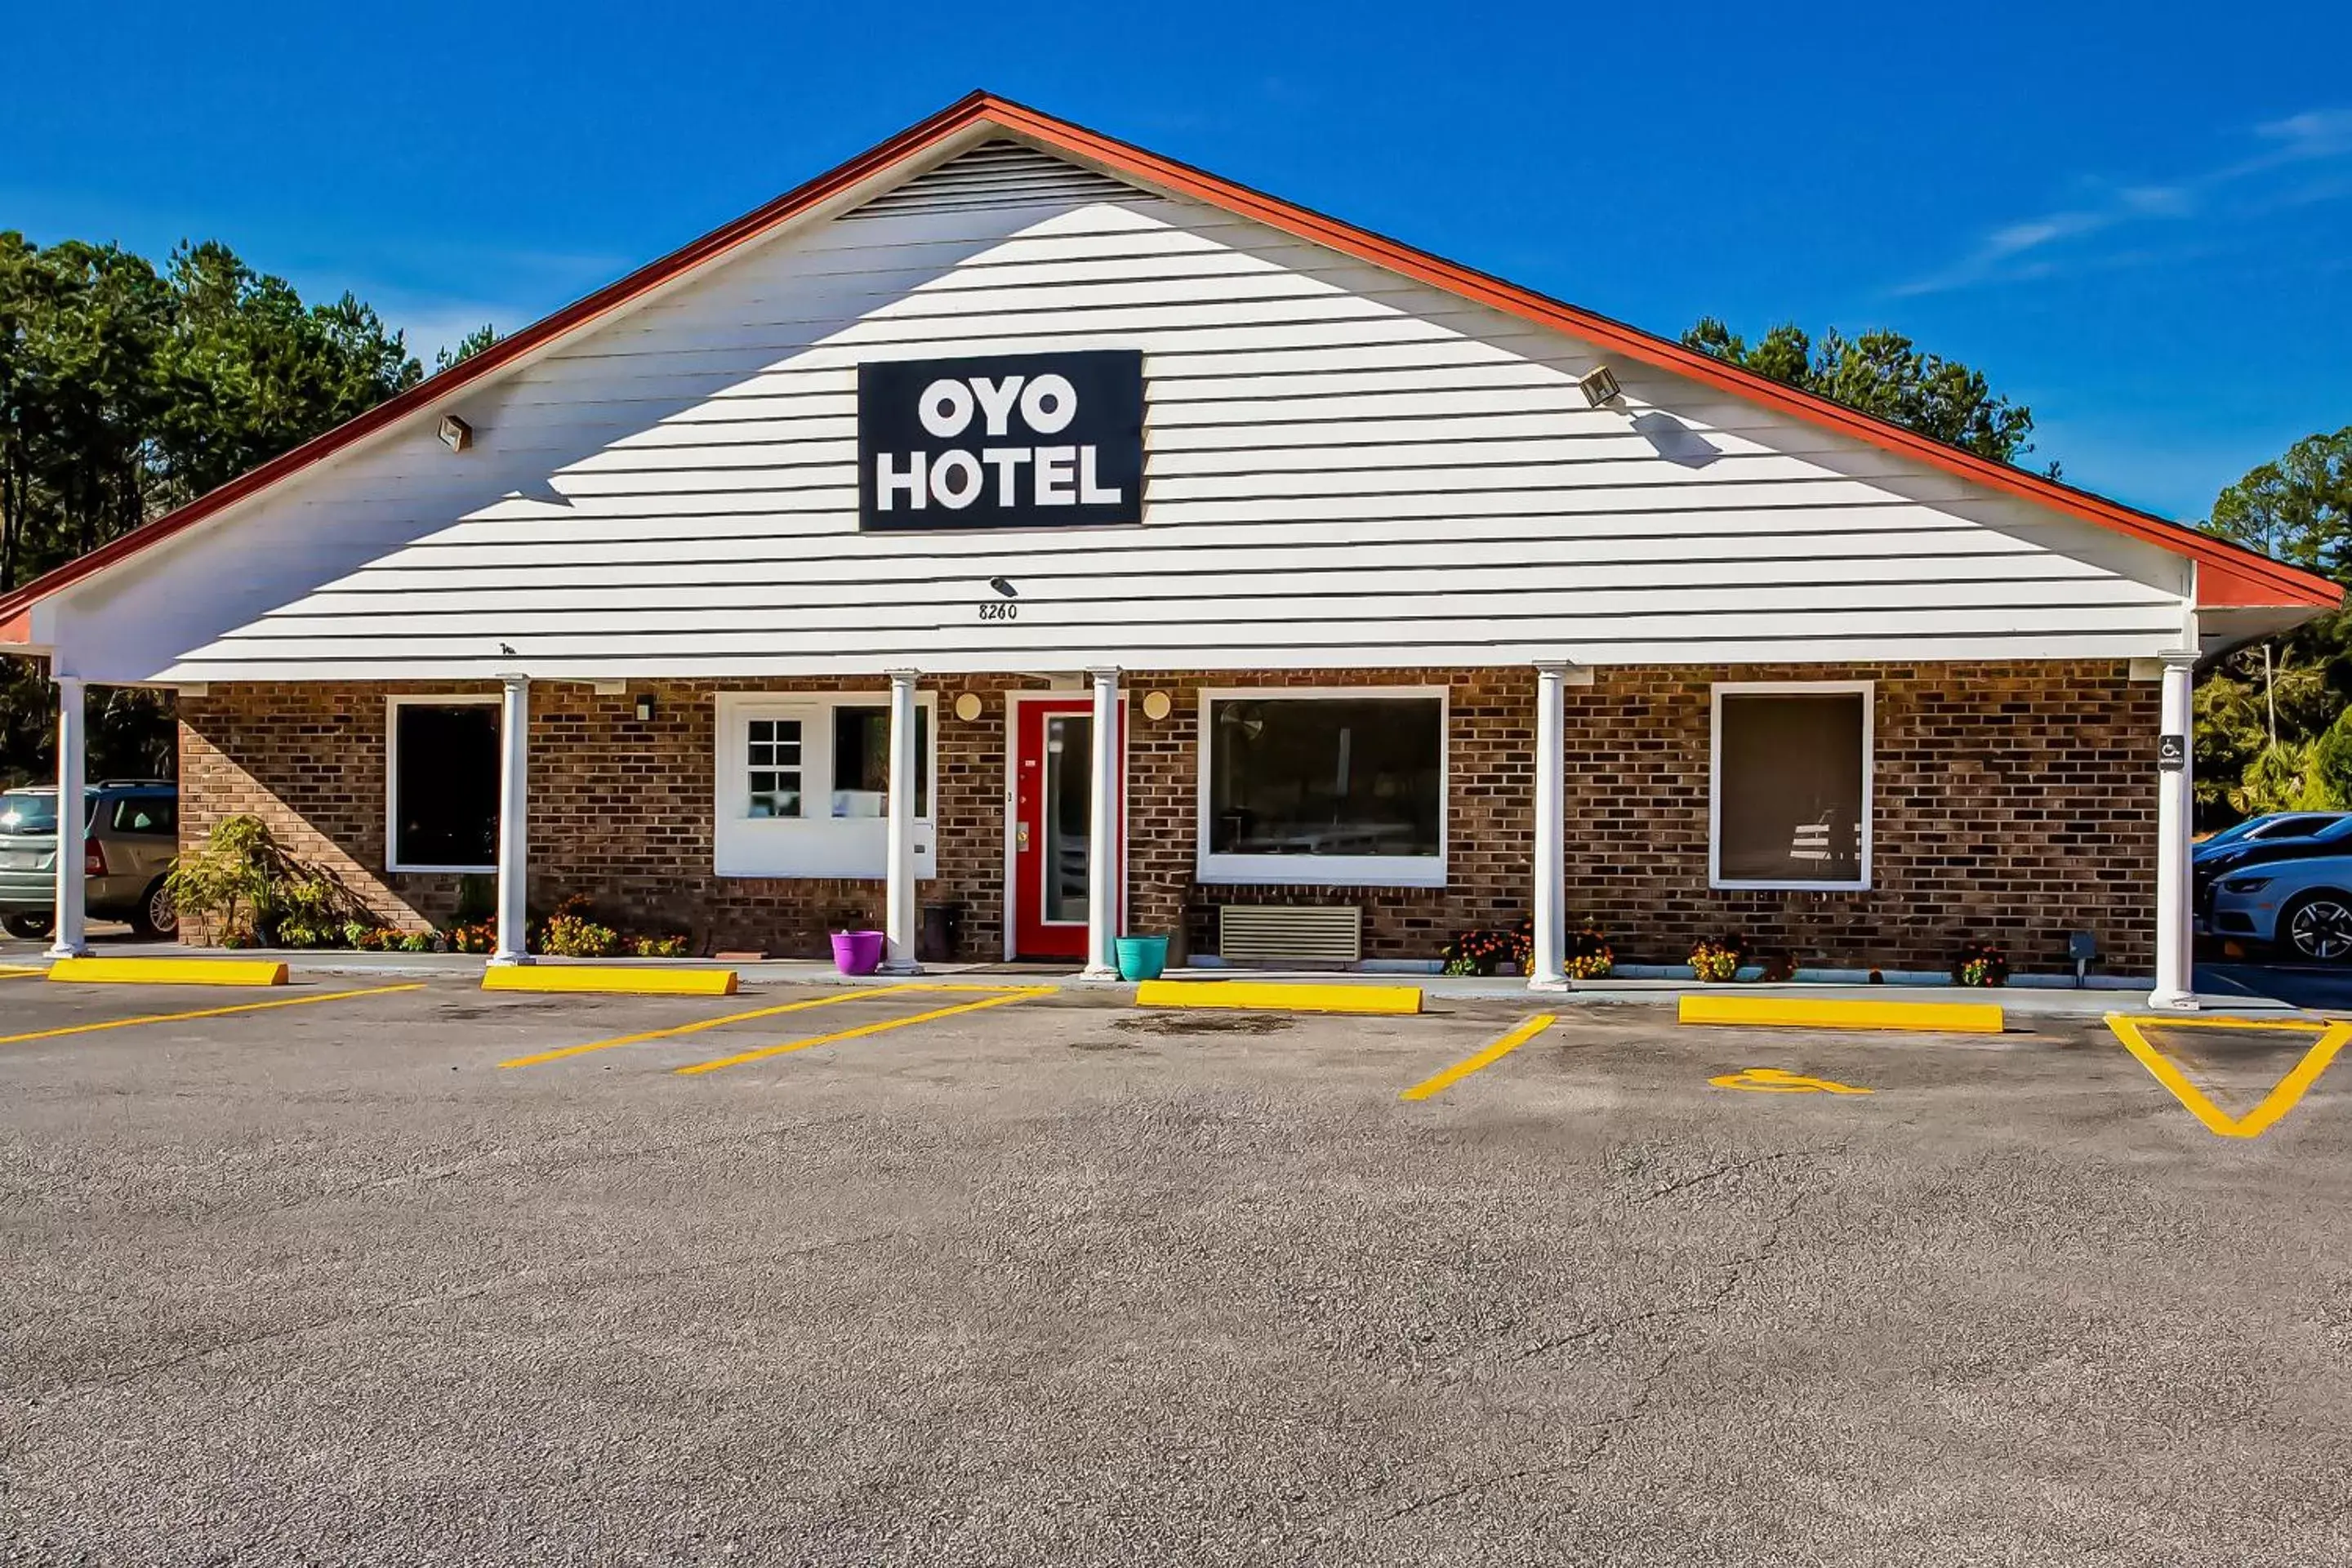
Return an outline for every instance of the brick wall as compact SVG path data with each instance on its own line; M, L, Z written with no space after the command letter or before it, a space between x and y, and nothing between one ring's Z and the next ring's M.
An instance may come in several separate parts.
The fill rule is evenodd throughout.
M634 682L626 694L597 696L586 685L537 682L531 689L529 905L537 914L576 894L641 931L688 931L702 949L822 954L829 927L881 924L884 885L878 880L720 878L712 873L715 697L719 691L867 691L887 702L887 682ZM223 685L180 702L183 844L200 838L225 815L258 814L294 857L330 872L385 921L411 931L447 923L458 908L461 876L384 870L387 697L493 691L495 683L461 683ZM1003 689L1045 683L977 679L953 686L990 695L982 721L967 723L940 704L935 879L922 884L923 900L963 902L965 951L992 955L1002 949ZM654 694L654 718L635 718L637 695Z
M1800 962L1942 970L1962 938L1999 940L2020 969L2064 972L2069 931L2095 931L2107 970L2145 974L2153 965L2158 685L2128 681L2121 662L1858 667L1846 670L1761 667L1601 670L1594 687L1567 693L1569 915L1592 914L1641 956L1677 962L1694 936L1717 932L1793 952ZM1708 890L1709 685L1715 681L1838 679L1874 680L1874 889L1851 894Z
M1610 669L1567 691L1568 910L1611 931L1622 959L1675 963L1698 934L1739 935L1755 950L1787 948L1801 962L1940 969L1964 936L2000 939L2021 968L2063 969L2066 932L2097 931L2109 968L2143 973L2151 964L2157 686L2126 681L2121 663ZM1168 691L1174 710L1160 722L1129 713L1130 916L1135 930L1171 931L1189 907L1195 951L1213 951L1207 911L1214 902L1326 900L1364 904L1369 954L1428 958L1456 929L1511 923L1528 913L1532 834L1532 670L1396 670L1312 674L1135 674L1129 693ZM634 683L627 696L597 697L583 685L533 686L530 902L540 910L575 892L638 928L688 930L702 947L821 954L828 924L881 918L880 881L715 878L710 869L714 692L841 689L807 682ZM1345 686L1444 684L1450 696L1449 885L1434 889L1194 888L1199 689L1204 686ZM457 877L383 871L386 695L486 689L478 686L223 685L182 702L183 835L194 838L235 810L261 814L296 857L329 869L386 919L409 929L447 920L457 905ZM1711 681L1845 678L1875 680L1874 888L1861 893L1717 892L1706 887ZM1002 951L1005 689L1045 689L1043 680L952 677L939 685L938 875L919 896L964 905L963 953L991 958ZM970 690L985 699L978 721L955 719L952 697ZM654 720L634 718L635 697L655 694Z

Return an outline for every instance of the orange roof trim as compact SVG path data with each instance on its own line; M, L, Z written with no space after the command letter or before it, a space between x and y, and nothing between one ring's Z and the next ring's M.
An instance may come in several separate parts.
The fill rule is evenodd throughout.
M864 182L978 125L991 125L1455 294L1792 415L2196 561L2199 605L2336 606L2345 598L2341 585L2257 552L2083 490L1955 448L1631 327L985 92L975 92L849 161L149 524L0 596L0 643L28 639L30 608L44 598L143 551L488 375Z

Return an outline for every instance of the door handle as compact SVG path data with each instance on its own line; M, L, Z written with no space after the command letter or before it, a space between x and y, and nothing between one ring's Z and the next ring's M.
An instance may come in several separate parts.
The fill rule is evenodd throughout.
M1024 821L1016 825L1016 851L1024 853L1030 848L1031 831L1029 823Z

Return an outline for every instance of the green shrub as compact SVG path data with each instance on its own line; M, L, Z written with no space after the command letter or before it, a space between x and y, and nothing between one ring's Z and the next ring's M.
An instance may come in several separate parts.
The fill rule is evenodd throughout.
M496 926L488 921L453 924L443 933L449 952L461 953L487 954L496 951Z
M1689 963L1696 978L1703 982L1722 983L1735 980L1742 961L1742 953L1735 942L1702 938L1690 952Z
M193 918L209 930L215 941L226 946L248 946L263 941L274 924L277 911L274 883L278 878L281 858L265 824L252 815L236 815L221 820L201 843L179 856L166 878L167 892L184 920Z
M539 951L549 955L582 958L615 957L623 952L621 939L614 928L593 919L586 897L575 895L563 900L539 932Z
M496 876L478 873L460 876L457 884L456 904L452 918L452 924L461 926L488 922L496 914Z

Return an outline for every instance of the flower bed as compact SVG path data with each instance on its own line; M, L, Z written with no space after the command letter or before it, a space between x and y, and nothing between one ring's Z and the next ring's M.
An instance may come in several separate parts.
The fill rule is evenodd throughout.
M1484 928L1458 933L1443 952L1444 973L1450 975L1530 974L1532 971L1533 921L1527 919L1512 928ZM1604 932L1589 919L1568 932L1562 967L1570 979L1591 980L1606 977L1614 970L1613 952Z
M1709 983L1727 983L1736 978L1741 963L1741 952L1732 942L1712 939L1703 939L1691 949L1688 962L1695 976L1700 981Z

